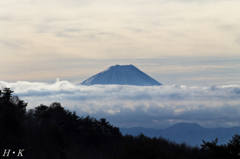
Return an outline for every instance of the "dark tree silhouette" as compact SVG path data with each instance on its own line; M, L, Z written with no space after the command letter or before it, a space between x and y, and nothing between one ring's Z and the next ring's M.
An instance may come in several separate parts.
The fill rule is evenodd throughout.
M239 153L240 155L240 135L236 134L232 137L232 140L230 140L227 147L227 151L229 152L233 159L234 158L240 158Z
M24 132L23 127L25 116L27 103L21 100L16 96L11 95L14 92L9 89L11 88L4 88L0 93L0 126L1 124L0 133L0 153L2 153L4 149L4 148L9 147L17 149L18 148L22 146L23 146L23 141L21 137Z
M226 144L222 145L217 145L218 140L216 137L215 141L209 142L205 142L203 139L203 144L201 145L202 149L205 153L204 154L206 158L213 159L239 159L240 157L239 152L240 154L240 135L236 134L232 137L232 138L226 146Z

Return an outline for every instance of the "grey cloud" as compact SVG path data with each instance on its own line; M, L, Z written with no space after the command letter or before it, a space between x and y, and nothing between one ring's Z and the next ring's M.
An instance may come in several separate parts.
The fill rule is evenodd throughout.
M240 45L240 37L236 39L236 43Z
M22 42L11 40L13 39L3 40L5 39L0 39L0 46L2 43L2 45L13 48L17 48L17 49L21 48L21 44Z
M43 103L48 105L54 102L60 102L63 106L72 111L76 111L80 116L90 115L97 118L105 117L113 124L123 127L139 126L161 128L171 125L178 122L196 122L204 126L211 127L216 127L220 126L227 127L240 125L240 118L239 116L240 110L239 106L240 102L240 85L213 86L209 87L187 87L183 85L161 86L141 86L103 85L85 86L81 85L77 86L67 81L58 81L52 84L46 83L20 81L13 83L11 83L0 81L0 86L10 87L19 97L29 103L28 109L33 108Z
M0 16L0 21L11 21L15 19L11 16L9 15L8 15L3 15L5 16Z
M240 88L236 88L232 90L235 94L240 94Z

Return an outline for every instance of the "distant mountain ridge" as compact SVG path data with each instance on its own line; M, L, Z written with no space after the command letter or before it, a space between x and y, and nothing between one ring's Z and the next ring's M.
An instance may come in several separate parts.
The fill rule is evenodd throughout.
M90 85L99 84L106 85L110 84L127 85L147 86L162 85L162 84L157 81L149 76L145 73L141 71L136 67L132 65L114 65L116 66L112 66L105 70L87 79L80 84L81 85Z
M138 135L142 133L147 136L152 137L157 137L162 136L162 137L178 143L180 143L184 142L191 145L192 146L196 146L196 145L200 146L200 144L203 144L202 140L209 141L209 142L218 138L218 143L221 144L227 144L234 134L240 134L240 126L238 127L226 128L205 128L196 123L179 123L164 129L143 128L142 127L124 128L120 128L120 132L121 131L123 135L128 134L135 135L133 136Z

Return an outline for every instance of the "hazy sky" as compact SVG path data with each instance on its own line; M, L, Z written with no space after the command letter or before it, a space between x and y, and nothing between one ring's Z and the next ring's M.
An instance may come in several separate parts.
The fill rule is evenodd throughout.
M240 84L240 20L239 11L240 1L236 0L20 0L0 0L0 65L1 80L10 82L23 81L38 81L54 83L57 77L63 80L67 80L76 84L112 65L119 64L132 64L165 85L182 84L188 86L209 86L213 85Z

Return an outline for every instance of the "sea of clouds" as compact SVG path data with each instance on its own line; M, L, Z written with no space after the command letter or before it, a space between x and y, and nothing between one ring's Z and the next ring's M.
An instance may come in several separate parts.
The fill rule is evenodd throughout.
M23 100L28 103L28 110L42 104L49 105L54 102L60 102L63 107L72 111L76 111L79 116L85 116L89 115L96 118L106 118L112 124L121 127L134 127L136 126L158 128L165 128L176 123L183 122L197 123L205 127L227 127L240 126L240 85L231 85L204 87L187 87L183 85L145 86L115 85L92 85L94 86L76 85L67 81L61 81L58 79L54 84L47 83L20 81L12 83L8 82L0 81L0 88L7 87L14 91L14 95L18 96Z

